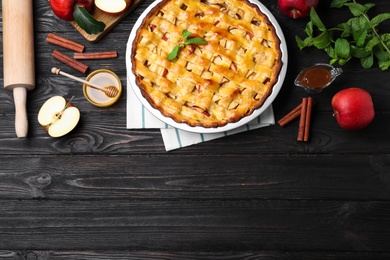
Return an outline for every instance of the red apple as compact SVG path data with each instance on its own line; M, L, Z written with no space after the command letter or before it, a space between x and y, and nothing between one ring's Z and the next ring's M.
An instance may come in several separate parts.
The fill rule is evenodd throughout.
M84 7L88 12L92 11L92 9L94 6L94 0L49 0L51 8L56 16L63 20L69 21L73 21L74 20L74 16L73 14L76 7L77 6Z
M127 9L130 5L132 1L130 0L95 0L95 6L102 11L109 14L118 14L122 13L127 10Z
M106 27L105 23L97 20L91 13L91 12L95 5L93 0L49 0L51 8L56 16L63 20L70 21L75 21L79 27L89 34L97 34L103 31Z
M311 7L316 8L319 2L319 0L278 0L278 5L281 12L287 16L294 19L301 18L309 16Z
M365 127L370 124L374 117L375 113L372 99L370 94L366 91L360 88L347 88L336 93L332 98L331 103L334 113L336 120L341 127L348 130L356 130L361 129Z

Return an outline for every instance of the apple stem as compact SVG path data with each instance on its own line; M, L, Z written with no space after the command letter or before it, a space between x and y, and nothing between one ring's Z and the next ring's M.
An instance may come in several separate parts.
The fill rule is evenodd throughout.
M64 108L64 110L69 107L69 104L70 106L72 99L73 101L74 96L71 97L71 98L66 104Z
M72 99L73 101L74 96L72 96L70 100L66 103L63 109L64 110L62 110L59 112L55 114L55 118L60 119L64 111L68 108L71 103Z
M333 113L332 116L336 116L338 113L338 111L337 111Z

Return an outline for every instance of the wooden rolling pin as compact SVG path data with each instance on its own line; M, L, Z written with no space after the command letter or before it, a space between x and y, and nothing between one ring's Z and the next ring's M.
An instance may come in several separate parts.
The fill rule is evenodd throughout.
M22 138L27 136L28 132L28 121L26 105L27 97L27 91L35 88L35 75L34 52L34 40L33 17L33 0L2 0L3 49L4 88L13 91L15 107L15 129L17 137Z

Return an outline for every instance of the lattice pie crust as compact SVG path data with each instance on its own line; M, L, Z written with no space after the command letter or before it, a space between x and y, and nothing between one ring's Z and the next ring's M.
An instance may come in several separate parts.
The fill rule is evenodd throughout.
M276 82L281 66L281 60L280 41L273 26L257 6L244 0L164 0L152 9L142 22L136 33L132 48L132 63L137 85L141 90L142 94L154 108L158 109L165 116L170 117L179 123L185 123L191 126L201 126L206 128L223 126L230 122L237 122L242 118L251 114L262 105L271 92ZM172 50L182 39L182 33L184 29L207 41L206 45L189 45L180 51L176 59L170 61L166 58Z

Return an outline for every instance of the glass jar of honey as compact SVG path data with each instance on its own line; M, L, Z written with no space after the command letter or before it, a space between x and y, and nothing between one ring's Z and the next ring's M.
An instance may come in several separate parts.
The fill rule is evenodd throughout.
M105 92L98 89L93 88L86 84L83 85L83 91L84 95L89 102L94 105L100 107L106 107L110 106L116 102L119 98L122 92L122 86L121 82L119 78L113 71L106 69L100 69L92 72L87 76L86 80L102 87L102 88L110 86L116 87L118 92L115 96L111 96L104 93Z

